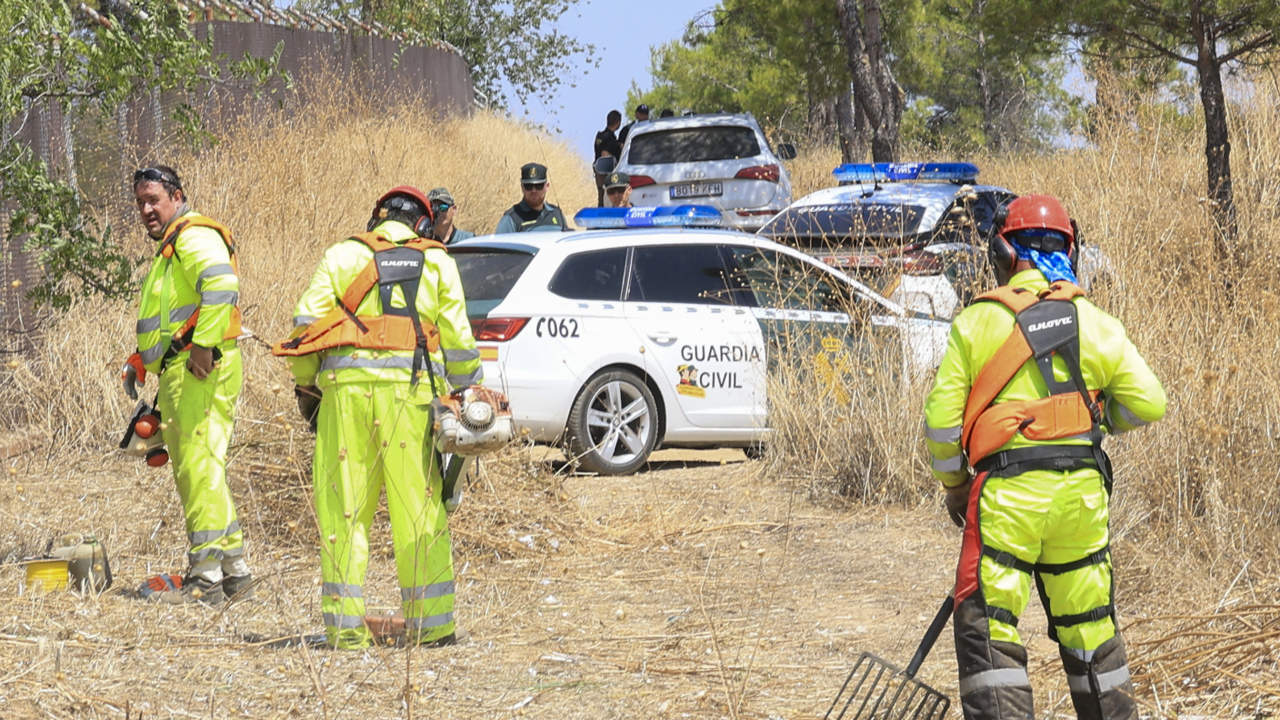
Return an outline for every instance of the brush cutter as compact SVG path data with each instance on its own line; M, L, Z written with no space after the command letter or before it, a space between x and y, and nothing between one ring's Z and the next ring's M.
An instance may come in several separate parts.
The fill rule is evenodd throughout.
M855 712L849 720L886 720L913 719L930 720L944 718L950 706L950 700L936 690L915 679L915 675L945 626L954 608L954 596L948 595L933 620L905 671L870 653L862 652L823 719L843 720L851 709ZM839 712L833 715L838 706Z

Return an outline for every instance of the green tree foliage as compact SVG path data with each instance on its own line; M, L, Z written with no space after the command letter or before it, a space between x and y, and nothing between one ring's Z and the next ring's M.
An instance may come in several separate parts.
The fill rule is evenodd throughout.
M132 292L130 278L135 261L123 255L111 239L110 230L88 214L79 190L39 158L17 137L39 107L56 106L69 115L112 118L117 107L141 91L188 91L223 74L208 45L196 41L185 18L173 3L159 0L135 0L130 4L102 1L86 12L62 0L35 2L28 0L0 0L0 25L6 39L0 46L0 202L12 212L3 242L20 242L39 259L44 275L29 282L29 297L64 308L77 293L96 293L115 298ZM189 107L180 106L174 118L195 131L196 117Z
M1074 117L1074 102L1061 85L1064 72L1063 45L1035 15L1044 4L1028 0L926 0L915 9L917 15L910 24L912 36L898 57L896 75L911 97L911 107L904 128L913 144L936 144L959 149L983 147L997 150L1041 146L1051 141Z
M1066 6L1065 17L1076 34L1105 41L1115 56L1128 60L1161 59L1177 62L1195 70L1205 123L1207 186L1220 230L1217 239L1222 257L1238 259L1235 244L1236 220L1230 163L1230 147L1226 103L1221 74L1234 65L1245 63L1280 45L1280 4L1272 0L1083 0Z
M473 84L496 102L505 103L509 100L504 89L507 85L523 105L533 96L550 101L567 78L582 73L583 66L599 64L592 57L595 47L563 33L557 27L560 18L577 4L578 0L296 0L289 5L302 9L342 16L353 13L365 21L376 21L393 29L428 40L443 39L460 49L470 68Z
M625 106L630 107L644 101L656 110L752 112L764 126L793 135L809 134L815 121L830 124L832 117L819 111L848 85L833 0L724 0L716 8L693 19L682 39L655 48L650 70L655 86L645 92L633 86Z

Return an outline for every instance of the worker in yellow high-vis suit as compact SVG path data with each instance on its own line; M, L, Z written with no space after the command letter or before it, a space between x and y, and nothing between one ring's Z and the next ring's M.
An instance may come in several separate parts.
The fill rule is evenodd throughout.
M1029 599L1033 578L1050 622L1049 635L1057 641L1078 718L1136 718L1126 654L1116 626L1108 522L1112 467L1101 447L1103 434L1127 431L1162 418L1167 404L1163 388L1118 321L1087 300L1075 284L1076 226L1055 198L1034 194L1012 201L989 237L989 257L1001 286L964 310L954 320L947 349L926 404L925 432L935 475L946 488L948 512L965 529L956 582L954 622L962 708L965 718L1033 719L1032 692L1026 669L1027 655L1015 627Z
M232 234L220 224L191 210L176 171L165 165L138 170L133 177L134 198L148 234L159 243L151 269L143 283L136 328L138 350L126 362L122 375L126 392L133 398L148 372L159 374L158 398L162 436L172 462L190 544L186 574L181 588L153 596L170 603L197 602L213 604L232 596L246 597L252 590L251 575L244 556L243 534L226 478L226 457L242 382L242 362L235 338L241 333L238 305L239 285Z
M400 185L378 200L367 231L328 248L294 311L295 332L274 351L289 357L302 414L315 422L317 438L313 468L314 495L321 537L322 609L328 643L341 649L370 646L372 635L365 623L364 581L368 560L368 534L381 491L385 486L408 642L419 644L447 644L455 640L453 566L439 460L431 437L430 406L433 396L481 382L480 357L471 332L457 266L441 244L431 239L431 204L419 189Z

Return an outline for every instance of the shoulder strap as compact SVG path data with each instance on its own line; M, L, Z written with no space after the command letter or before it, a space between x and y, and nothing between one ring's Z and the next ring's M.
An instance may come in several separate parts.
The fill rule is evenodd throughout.
M175 253L174 246L179 235L189 227L205 227L215 230L220 236L227 248L230 255L234 257L236 252L232 233L226 226L206 216L196 213L189 213L173 225L162 241L157 249L156 255L162 255L166 258L172 257Z
M975 298L973 302L987 301L1000 303L1016 314L1039 300L1036 294L1021 288L1013 288L1005 285L983 294Z
M1083 297L1087 294L1080 287L1068 281L1060 280L1053 283L1047 292L1041 295L1041 299L1054 300L1072 300L1076 297Z
M976 425L976 420L991 404L1017 372L1033 354L1020 327L1015 323L1008 338L981 370L976 378L967 400L962 427L962 447L968 448L971 435Z

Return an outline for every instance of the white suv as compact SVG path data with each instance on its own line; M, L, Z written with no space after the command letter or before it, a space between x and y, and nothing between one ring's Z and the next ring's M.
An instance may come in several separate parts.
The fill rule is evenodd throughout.
M664 118L635 124L628 135L617 170L630 175L632 203L636 206L664 206L695 202L721 210L726 226L755 231L772 216L791 204L792 191L789 176L781 161L795 157L794 148L787 144L780 145L776 156L752 115L723 113Z

